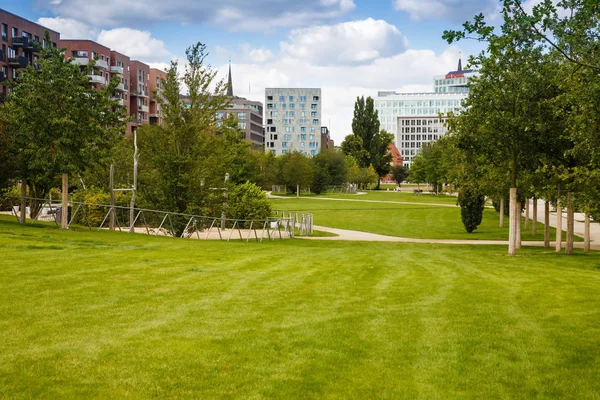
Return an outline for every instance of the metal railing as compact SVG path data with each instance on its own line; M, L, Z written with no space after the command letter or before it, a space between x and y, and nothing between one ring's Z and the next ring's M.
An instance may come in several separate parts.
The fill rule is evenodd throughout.
M291 238L312 234L312 214L297 212L276 211L275 216L264 219L233 219L128 207L70 201L68 213L68 227L74 224L87 227L91 230L116 230L150 235L211 240L240 240L248 242L252 239L260 243L265 239L270 240ZM36 203L37 212L33 215L27 210L31 224L41 221L53 222L59 227L62 215L61 201L26 197L25 199L28 204ZM0 210L9 210L19 221L21 197L15 196L0 197Z

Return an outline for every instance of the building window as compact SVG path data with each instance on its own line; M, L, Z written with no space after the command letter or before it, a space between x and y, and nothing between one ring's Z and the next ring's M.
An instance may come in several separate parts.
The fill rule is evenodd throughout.
M295 104L294 103L290 103L289 105L289 109L294 109L295 108Z
M311 117L317 117L317 113L318 112L315 111L311 112Z
M319 120L317 119L313 119L312 122L313 125L317 125L319 124Z
M313 101L319 101L319 96L313 96Z
M311 104L311 108L312 110L316 110L318 109L317 106L318 108L317 104Z
M289 96L289 102L293 102L294 100L294 96Z
M2 23L2 40L7 41L7 38L8 28L7 24Z
M18 29L14 27L12 29L12 38L18 37Z
M237 113L238 119L246 119L246 113L244 112L239 112Z
M273 96L267 96L267 100L272 101L273 100Z
M280 102L284 102L285 100L285 96L280 96L279 99Z
M267 109L273 109L275 108L274 105L275 104L269 103L267 105Z
M239 122L238 125L240 129L246 129L246 123L244 122Z
M306 132L306 126L305 128L304 126L300 128L301 130L301 132Z

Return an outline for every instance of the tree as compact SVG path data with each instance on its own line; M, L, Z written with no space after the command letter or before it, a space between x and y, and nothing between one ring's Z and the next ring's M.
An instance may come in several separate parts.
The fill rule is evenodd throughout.
M363 144L363 140L360 136L353 134L346 136L344 140L341 144L341 148L344 154L348 156L351 156L355 159L359 166L368 166L370 155L368 151L364 148Z
M358 159L359 165L361 167L368 167L372 162L373 155L375 154L375 148L377 144L375 140L376 135L379 133L380 124L377 112L374 107L374 101L370 96L365 100L364 96L362 97L358 97L355 103L353 120L352 123L352 130L354 135L360 137L362 140L363 149L368 153L368 159Z
M138 129L140 149L140 201L155 209L184 213L210 215L219 215L222 209L223 191L227 187L224 179L226 174L235 174L241 179L243 175L238 170L232 171L231 159L227 154L229 144L236 139L228 136L236 134L230 128L225 135L216 136L220 129L217 125L216 111L227 108L229 101L225 94L226 84L222 81L215 81L216 72L204 63L206 55L206 48L204 44L198 43L185 50L188 64L181 80L177 72L178 62L172 62L163 84L163 96L157 99L164 114L163 125L144 125ZM185 107L180 97L183 82L189 93L189 103Z
M285 185L293 188L296 192L297 197L299 197L300 187L310 185L313 173L310 163L307 157L299 152L295 151L286 154L282 156L282 174Z
M353 156L356 160L359 167L364 168L372 166L380 178L388 174L390 167L392 156L388 148L389 144L393 142L393 135L385 131L379 131L380 124L377 111L374 107L374 101L370 96L365 101L364 97L357 97L354 109L354 114L352 123L353 137L347 136L342 144L342 148L345 154ZM377 184L377 189L379 189L379 180Z
M407 176L407 171L405 167L400 165L396 165L391 168L391 174L394 181L399 185L404 181Z
M467 232L471 233L481 224L485 202L485 196L481 195L473 186L469 188L464 188L459 192L458 201L461 208L461 218L464 226Z
M114 78L107 87L96 89L91 86L89 75L94 67L93 60L88 67L81 67L64 58L64 49L41 48L37 66L29 66L18 74L17 79L5 83L13 88L0 112L2 135L8 140L8 156L14 165L14 176L27 182L31 197L44 199L56 184L59 175L63 173L63 188L68 189L67 174L79 174L92 163L108 154L118 137L124 133L124 110L117 107L117 101L111 99L119 80ZM31 205L32 214L36 213L41 204L34 200ZM67 191L63 190L63 206L66 206ZM66 228L66 217L62 222L62 227ZM50 40L47 32L46 41Z
M389 145L393 142L393 135L382 129L372 140L372 145L373 151L371 159L372 163L371 164L378 175L377 186L377 190L379 190L381 178L385 176L390 172L393 155L389 149Z
M322 151L311 159L313 172L314 172L311 187L311 189L314 193L319 194L323 192L331 185L338 186L343 185L346 181L347 168L343 153L334 149L327 149Z
M470 63L479 69L479 76L472 80L469 96L465 102L465 111L459 116L453 118L453 131L457 138L457 145L471 157L485 156L491 164L500 165L509 172L510 190L510 209L509 254L514 255L519 242L517 233L520 216L518 209L518 188L523 174L533 171L539 166L540 156L550 145L554 138L545 118L545 109L556 94L554 79L556 71L549 54L544 53L544 48L520 29L508 12L503 12L504 20L500 34L495 34L493 28L486 25L481 15L476 16L473 23L466 23L464 32L445 32L444 37L451 43L474 32L488 43L487 51L470 59Z

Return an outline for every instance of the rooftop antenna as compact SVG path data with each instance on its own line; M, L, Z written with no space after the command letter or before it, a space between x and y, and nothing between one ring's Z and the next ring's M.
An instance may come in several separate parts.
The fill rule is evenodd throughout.
M459 51L459 56L458 67L457 71L460 72L462 71L462 63L461 61L462 57L462 53L463 52Z

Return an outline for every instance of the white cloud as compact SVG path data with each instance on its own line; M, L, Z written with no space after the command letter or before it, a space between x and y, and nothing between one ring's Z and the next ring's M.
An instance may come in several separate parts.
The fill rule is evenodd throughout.
M102 30L97 38L97 42L101 44L128 56L132 59L137 59L146 62L158 62L170 57L170 54L166 48L164 42L158 39L152 37L150 32L137 30L129 28L117 28L110 30Z
M97 34L97 30L82 22L67 18L55 17L57 18L39 18L36 22L43 26L61 33L61 38L66 39L89 39L93 37Z
M56 14L96 26L142 26L153 21L169 21L185 24L208 21L224 26L231 31L263 31L281 27L293 27L309 25L326 21L340 17L355 8L354 0L306 0L293 2L274 0L220 0L216 2L212 0L172 0L168 1L148 0L144 2L113 0L40 0L42 4Z
M456 68L459 50L452 46L439 55L430 50L418 50L412 49L386 57L381 57L369 63L322 66L298 57L293 57L288 54L276 54L272 62L265 65L251 62L232 64L234 95L264 102L264 88L269 87L321 87L323 103L323 124L329 126L334 140L339 144L345 136L351 133L351 123L353 106L357 96L376 96L378 90L394 90L406 92L433 91L433 76L443 74ZM227 78L228 65L224 64L219 67L218 79Z
M488 14L492 13L497 9L498 1L494 0L394 0L394 8L398 11L403 11L408 13L413 20L449 20L455 22L462 22L472 19L473 16L480 13Z
M314 64L321 65L360 64L368 63L380 57L386 57L401 52L407 48L408 42L396 27L382 20L376 20L369 18L364 20L347 22L337 24L292 30L288 42L281 42L280 46L282 54L292 58L297 58L307 60Z

